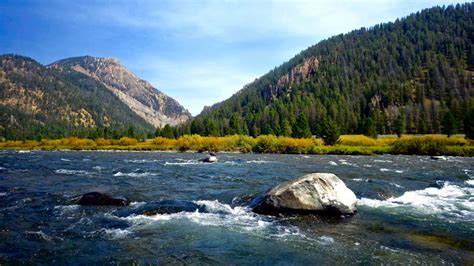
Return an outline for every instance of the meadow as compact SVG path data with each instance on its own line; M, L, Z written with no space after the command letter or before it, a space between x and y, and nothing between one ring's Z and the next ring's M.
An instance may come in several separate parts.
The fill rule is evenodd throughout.
M39 141L28 140L24 141L6 141L0 142L0 149L25 150L119 150L201 152L211 151L216 152L267 153L296 154L333 154L356 155L387 154L445 155L456 156L474 156L474 141L465 139L461 134L448 137L444 135L405 135L400 138L394 135L382 135L375 139L361 135L341 135L335 145L325 145L323 140L318 138L302 138L278 137L270 135L263 135L255 138L247 136L204 137L197 135L186 135L176 139L170 139L161 137L145 140L138 140L133 138L125 137L116 140L100 138L96 139L67 138L50 140L46 139Z

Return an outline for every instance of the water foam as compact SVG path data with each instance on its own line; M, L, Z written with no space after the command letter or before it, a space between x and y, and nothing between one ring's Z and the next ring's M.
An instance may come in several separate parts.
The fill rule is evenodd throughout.
M175 165L179 166L192 165L197 165L204 164L204 163L194 160L185 160L181 162L166 162L165 161L164 166L171 166Z
M159 174L155 173L147 172L140 173L132 172L128 173L124 173L119 171L112 176L117 177L124 177L122 176L131 177L140 177L155 176Z
M47 234L40 230L41 231L25 231L25 234L28 235L32 236L36 238L38 238L42 240L48 241L52 241L53 239L53 238L47 235Z
M402 188L404 187L396 183L391 182L393 183L391 183L389 184L398 188Z
M250 160L245 162L248 164L263 164L270 163L274 163L273 161L257 160Z
M379 170L382 172L389 172L402 173L405 171L401 170L393 169L385 168L380 168Z
M372 161L375 161L373 162L382 163L391 163L394 161L388 160L376 159Z
M105 229L105 228L98 231L96 233L103 234L107 237L105 238L114 239L122 239L128 237L132 232L126 229Z
M55 173L59 174L72 175L87 175L91 174L90 172L83 170L65 169L59 169L55 170Z
M63 205L55 206L54 209L58 211L59 211L59 215L62 216L71 214L76 213L80 205L79 205L73 204L75 205Z
M202 226L221 227L231 231L254 234L261 236L259 237L278 239L283 241L287 241L293 239L308 241L309 244L317 243L323 245L331 244L331 238L323 236L321 239L314 239L309 237L297 227L289 225L281 225L272 217L256 214L252 212L250 208L241 206L233 207L227 204L219 202L218 200L198 200L192 202L202 207L201 212L197 209L193 212L181 212L165 214L158 214L150 216L140 215L133 215L125 217L117 217L115 218L127 221L131 226L126 229L132 232L137 231L165 223L173 223L178 221L190 222Z
M352 178L354 179L350 179L357 182L369 182L369 179L368 178L362 179L364 178Z
M347 162L347 160L343 159L339 159L340 164L342 165L346 165L351 166L358 167L358 165L354 163Z
M333 243L335 242L333 238L329 236L322 236L318 238L319 242L324 245L334 244Z
M474 221L474 188L470 187L463 187L446 182L445 182L441 188L431 187L421 190L407 191L399 197L393 197L386 200L382 200L363 198L359 199L357 204L373 208L402 209L406 211L411 211L416 214L418 213L427 215L434 214L438 215L443 218L450 220L452 219L464 221Z
M147 220L152 221L166 221L179 219L180 220L187 220L197 224L211 226L236 227L234 226L247 227L250 229L267 225L267 222L259 223L260 219L254 214L244 207L236 207L232 208L230 205L221 203L218 201L199 200L193 202L205 208L205 212L200 212L197 210L194 212L182 212L166 214L159 214L150 216L138 215L134 215L124 218L133 224L146 222Z
M140 164L147 163L151 163L158 162L158 160L141 159L135 159L133 160L125 159L124 162L131 163L136 163Z

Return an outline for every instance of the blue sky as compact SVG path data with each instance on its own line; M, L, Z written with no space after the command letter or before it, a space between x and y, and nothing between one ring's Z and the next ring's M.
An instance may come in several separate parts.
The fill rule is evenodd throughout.
M358 28L391 21L428 7L458 3L450 0L403 0L399 1L385 0L365 0L351 1L327 0L305 1L269 1L265 0L221 1L193 0L156 1L82 1L52 0L42 1L0 0L0 54L13 53L29 56L44 64L48 64L63 58L84 55L117 58L129 69L140 77L151 82L154 86L177 100L196 116L204 107L226 99L253 80L286 61L299 52L323 39Z

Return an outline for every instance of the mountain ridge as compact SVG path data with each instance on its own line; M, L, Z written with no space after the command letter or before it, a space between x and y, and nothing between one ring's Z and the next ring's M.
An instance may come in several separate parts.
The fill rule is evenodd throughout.
M447 113L453 113L458 131L463 132L464 115L474 104L473 78L474 60L473 36L474 28L473 14L474 4L467 3L460 5L426 9L389 23L383 23L331 37L305 49L286 62L250 83L226 100L206 109L180 131L206 135L249 134L255 136L262 134L291 135L296 137L297 117L302 116L313 135L321 135L322 122L328 118L338 123L342 133L356 134L374 131L379 134L396 133L398 120L404 120L407 133L439 133L443 131L442 120Z
M48 137L52 138L75 135L85 137L89 136L119 137L125 135L140 137L155 131L155 126L138 114L106 84L86 71L81 71L77 68L60 67L56 65L45 66L33 59L25 56L13 54L0 55L0 136L9 139L28 139ZM107 64L119 64L118 59L106 58ZM171 112L174 104L187 114L185 109L173 100ZM150 84L148 90L156 90ZM139 90L135 90L136 95L139 95ZM91 60L96 60L92 57L87 57ZM141 79L142 83L149 84ZM167 99L165 94L162 98ZM139 80L135 75L135 80Z
M86 56L62 59L48 65L47 67L59 69L68 68L82 73L101 82L125 103L136 113L155 127L162 127L168 124L173 126L186 122L192 115L175 100L154 87L148 82L140 78L120 64L119 60L114 58L106 58Z

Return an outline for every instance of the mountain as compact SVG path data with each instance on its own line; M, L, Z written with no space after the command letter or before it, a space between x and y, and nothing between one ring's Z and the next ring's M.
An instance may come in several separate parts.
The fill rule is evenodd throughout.
M119 134L131 128L139 132L148 132L154 130L153 126L136 114L125 104L100 82L76 71L65 71L59 72L53 69L48 68L29 58L17 55L1 55L0 60L0 136L9 139L28 139L46 137L60 137L72 134L86 134L82 131L94 129L101 130L108 128L110 134Z
M261 134L292 135L296 137L309 134L321 135L326 122L336 123L342 133L388 134L400 131L410 133L438 133L448 127L442 122L453 121L458 132L463 132L465 114L474 107L474 88L473 84L474 64L474 3L427 9L390 23L381 24L332 37L306 49L285 63L247 85L230 98L205 110L191 122L181 129L181 133L194 133L204 135L251 134L255 136ZM454 116L454 120L444 118Z
M47 67L61 72L68 71L76 71L98 81L104 85L132 110L146 121L155 127L162 127L169 124L174 126L185 122L191 117L190 113L175 100L156 89L148 82L139 78L128 70L115 59L109 58L99 58L88 56L64 59L56 62Z

